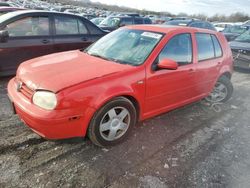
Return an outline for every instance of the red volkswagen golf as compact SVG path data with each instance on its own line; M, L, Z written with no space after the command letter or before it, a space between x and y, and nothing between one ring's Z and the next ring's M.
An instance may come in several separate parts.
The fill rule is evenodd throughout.
M138 120L143 120L205 98L213 102L225 102L232 96L233 87L230 81L232 70L232 54L227 42L222 33L202 29L165 26L142 26L131 26L122 28L105 36L84 51L78 50L54 54L30 60L20 65L16 77L11 80L8 85L8 93L15 111L26 124L34 131L43 137L50 139L60 139L72 137L83 137L87 135L96 144L100 146L114 145L125 139Z

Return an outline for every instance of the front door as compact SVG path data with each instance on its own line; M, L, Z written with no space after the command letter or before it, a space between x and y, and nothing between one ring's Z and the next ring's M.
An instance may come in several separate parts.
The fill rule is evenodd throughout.
M19 65L20 64L25 61L36 57L48 54L53 52L53 39L50 33L50 20L48 16L27 16L18 19L7 24L3 29L9 31L9 37L8 41L0 44L0 75L7 75L15 73L16 70Z
M195 89L196 78L195 71L195 67L193 63L193 53L192 38L190 33L186 33L176 35L170 39L159 55L155 63L159 62L165 58L171 59L178 62L179 66L177 70L168 70L164 69L151 71L147 72L146 94L145 107L146 105L145 116L148 117L163 112L169 109L172 109L191 100L192 98L196 97L198 93Z

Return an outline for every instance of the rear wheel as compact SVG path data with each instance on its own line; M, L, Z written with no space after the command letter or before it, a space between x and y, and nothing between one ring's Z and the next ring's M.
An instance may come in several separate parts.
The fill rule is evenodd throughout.
M105 105L100 109L98 111L92 119L88 129L88 135L91 141L95 144L101 146L111 146L119 143L125 139L128 135L132 128L136 122L136 110L132 102L126 98L122 97L118 97L111 101Z
M223 76L219 78L219 79L216 83L213 90L207 98L206 96L206 100L213 103L220 103L228 101L231 97L233 92L233 86L229 78L225 76Z

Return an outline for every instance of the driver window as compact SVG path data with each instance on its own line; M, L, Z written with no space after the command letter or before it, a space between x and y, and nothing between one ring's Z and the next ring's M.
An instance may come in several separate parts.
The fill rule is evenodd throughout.
M6 30L8 30L10 37L30 36L45 36L49 35L49 21L48 17L27 17L13 22L9 24L6 26Z
M159 61L160 61L165 58L170 59L171 59L177 62L179 66L184 65L191 64L192 62L192 44L191 35L189 34L179 34L170 39L164 48L161 52L159 56Z

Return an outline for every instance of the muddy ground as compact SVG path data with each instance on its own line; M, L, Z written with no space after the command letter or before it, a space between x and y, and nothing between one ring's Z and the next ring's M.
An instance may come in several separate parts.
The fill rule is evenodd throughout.
M182 187L246 187L250 187L250 73L235 72L233 78L234 92L233 97L228 103L220 105L221 111L217 112L202 101L140 123L135 128L127 141L115 147L103 149L95 146L87 139L78 138L60 141L48 141L41 138L28 129L16 116L11 114L6 94L6 85L9 78L1 79L0 84L0 187L110 187L114 188L143 187L147 188Z

